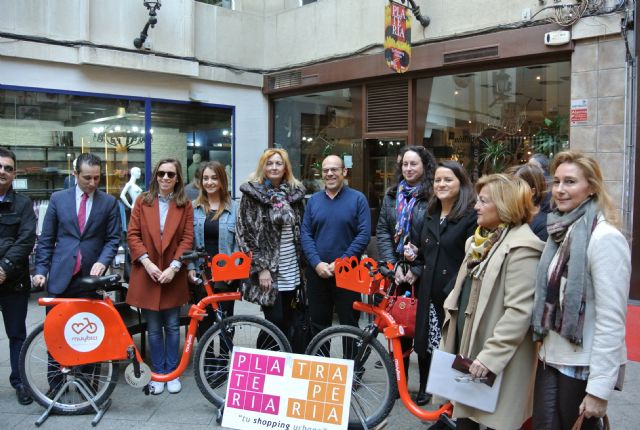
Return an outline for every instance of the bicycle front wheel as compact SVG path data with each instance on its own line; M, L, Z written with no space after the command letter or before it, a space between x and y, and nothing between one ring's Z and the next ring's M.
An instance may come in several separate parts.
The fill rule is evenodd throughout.
M202 337L198 344L194 358L194 371L196 383L205 398L219 408L223 406L226 393L231 356L235 346L265 350L287 352L291 352L291 347L285 335L273 323L255 316L238 315L223 319L222 324L215 323Z
M21 350L19 365L22 382L30 392L32 396L41 406L48 408L58 393L62 392L58 399L53 405L52 409L55 413L65 415L84 414L94 411L90 400L99 406L107 400L115 388L118 377L118 363L110 361L86 364L64 369L52 359L48 352L44 337L44 324L39 324L26 339ZM87 393L88 397L83 394L82 389Z
M371 339L365 347L363 339L366 333L361 329L356 327L343 325L330 327L320 332L313 338L306 351L307 355L347 359L354 360L354 374L351 395L351 403L348 428L353 429L363 429L363 420L367 428L373 428L384 420L388 415L393 407L396 398L397 384L394 374L394 366L389 353L376 338Z

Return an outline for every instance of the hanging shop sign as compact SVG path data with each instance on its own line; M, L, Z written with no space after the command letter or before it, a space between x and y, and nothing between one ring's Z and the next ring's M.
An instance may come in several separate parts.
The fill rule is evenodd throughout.
M399 73L403 73L407 71L409 67L411 55L411 21L410 10L406 6L393 2L389 2L385 8L385 34L384 45L385 59L388 66L393 70Z
M353 375L353 360L301 355L276 351L260 350L235 346L233 350L228 377L227 393L222 425L229 428L244 430L299 429L316 430L347 430L349 416Z

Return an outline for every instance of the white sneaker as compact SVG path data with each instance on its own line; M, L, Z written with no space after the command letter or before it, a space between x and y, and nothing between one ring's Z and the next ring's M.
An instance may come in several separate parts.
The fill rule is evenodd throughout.
M174 379L167 382L167 388L169 393L174 394L179 393L181 390L181 384L179 378Z
M162 394L164 390L165 384L164 382L151 381L148 385L149 385L149 390L151 394L156 395Z

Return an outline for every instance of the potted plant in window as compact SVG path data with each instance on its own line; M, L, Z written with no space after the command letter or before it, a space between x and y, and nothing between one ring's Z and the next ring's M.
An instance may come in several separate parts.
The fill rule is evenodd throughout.
M548 156L558 152L567 148L568 144L568 119L567 115L557 115L554 119L544 117L543 124L534 136L532 140L532 145L535 151L539 153L543 153Z
M511 157L511 151L505 141L488 137L482 137L478 140L483 144L483 148L481 148L479 160L483 165L482 173L486 174L493 173L498 173L502 171Z

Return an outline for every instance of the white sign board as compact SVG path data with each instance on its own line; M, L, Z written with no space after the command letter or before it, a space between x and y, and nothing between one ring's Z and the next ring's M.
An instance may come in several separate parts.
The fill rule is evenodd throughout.
M258 430L285 429L332 430L347 429L351 396L351 387L353 376L353 361L238 347L234 347L232 355L232 364L230 370L222 425L229 428Z

